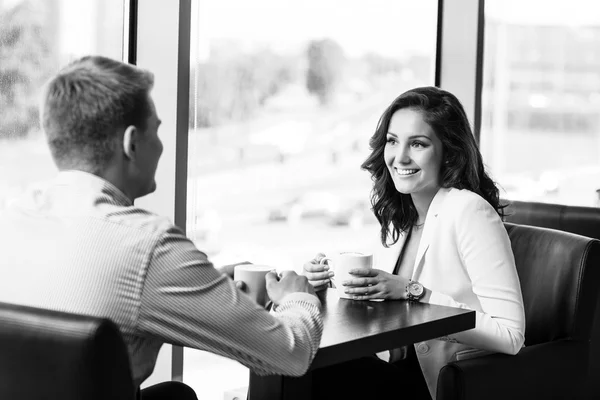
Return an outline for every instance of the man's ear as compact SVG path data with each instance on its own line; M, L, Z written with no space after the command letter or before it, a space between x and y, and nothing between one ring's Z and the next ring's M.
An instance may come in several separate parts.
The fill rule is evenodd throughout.
M136 150L138 138L139 133L136 127L131 125L125 129L123 137L123 150L126 157L131 160L135 160L136 156Z

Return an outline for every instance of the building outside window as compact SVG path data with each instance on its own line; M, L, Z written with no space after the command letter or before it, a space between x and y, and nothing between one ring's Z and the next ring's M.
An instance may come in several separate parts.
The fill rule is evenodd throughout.
M481 144L484 160L504 190L503 198L588 206L600 205L597 191L600 187L600 5L594 1L579 0L569 1L511 1L487 0L485 11L484 71Z

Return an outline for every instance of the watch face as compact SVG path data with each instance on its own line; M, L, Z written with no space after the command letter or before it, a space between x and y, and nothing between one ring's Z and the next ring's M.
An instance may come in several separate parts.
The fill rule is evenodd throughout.
M419 296L423 293L424 289L422 285L418 283L415 282L410 284L409 289L410 294L414 296Z

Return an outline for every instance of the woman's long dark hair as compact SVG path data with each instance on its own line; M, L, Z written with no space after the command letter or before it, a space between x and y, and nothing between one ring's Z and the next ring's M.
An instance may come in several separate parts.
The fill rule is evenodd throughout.
M480 195L497 211L500 216L504 218L503 205L500 205L499 191L494 182L485 171L483 161L463 107L455 95L435 87L420 87L408 91L398 96L384 112L379 121L375 132L370 140L371 154L360 167L370 172L374 183L371 198L372 209L381 226L381 242L386 247L397 242L401 232L406 232L417 223L418 215L410 195L399 193L395 187L384 159L384 150L386 146L388 129L393 114L400 109L409 108L419 112L441 141L443 148L443 160L440 173L441 187L448 188L467 189ZM391 244L387 241L391 236Z

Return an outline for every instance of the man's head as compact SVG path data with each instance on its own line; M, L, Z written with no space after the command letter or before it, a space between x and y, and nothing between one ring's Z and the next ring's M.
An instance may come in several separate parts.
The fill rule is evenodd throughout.
M100 56L88 56L72 62L49 81L42 99L41 122L46 135L52 156L59 170L82 170L105 178L113 183L133 200L155 190L154 174L162 151L162 145L156 133L160 123L150 94L154 79L152 73L131 65Z

